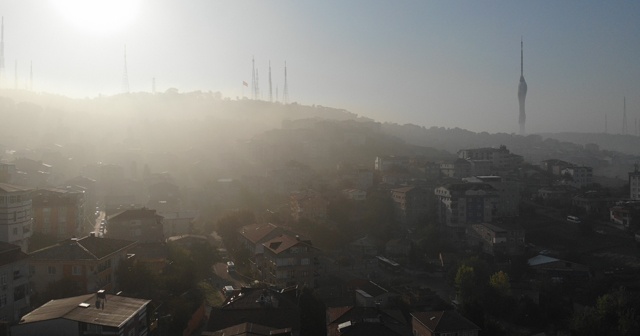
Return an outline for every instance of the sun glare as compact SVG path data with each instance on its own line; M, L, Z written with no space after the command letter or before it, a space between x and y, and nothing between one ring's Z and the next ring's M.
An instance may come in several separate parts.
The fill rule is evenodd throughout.
M109 34L124 29L136 19L138 12L140 0L51 0L54 6L67 22L77 28L85 32L93 34Z

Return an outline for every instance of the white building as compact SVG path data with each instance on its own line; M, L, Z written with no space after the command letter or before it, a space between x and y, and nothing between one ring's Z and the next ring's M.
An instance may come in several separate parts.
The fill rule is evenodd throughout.
M32 234L33 219L32 216L32 198L31 194L33 190L29 188L4 183L0 183L0 241L20 246L23 252L28 252L28 241Z

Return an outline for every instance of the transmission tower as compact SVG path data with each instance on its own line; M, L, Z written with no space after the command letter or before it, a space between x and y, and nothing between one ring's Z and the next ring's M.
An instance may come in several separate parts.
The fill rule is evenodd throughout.
M282 99L284 104L288 104L289 100L288 86L287 77L287 67L286 62L285 60L284 75L284 83L283 94Z
M126 44L124 47L124 69L123 76L122 89L123 93L129 93L129 83L128 76L127 63L127 59Z
M259 81L259 77L258 70L257 68L255 74L256 81L255 90L255 94L256 100L260 99Z
M255 64L255 60L252 56L252 85L251 89L252 95L252 99L256 100L256 94L255 96L256 90L256 75Z
M628 130L627 128L627 124L626 105L626 97L623 97L623 117L622 134L625 135L626 135Z
M269 63L269 98L270 102L273 102L272 82L271 69L270 60Z
M30 63L30 73L29 90L32 91L33 91L33 73L32 60Z

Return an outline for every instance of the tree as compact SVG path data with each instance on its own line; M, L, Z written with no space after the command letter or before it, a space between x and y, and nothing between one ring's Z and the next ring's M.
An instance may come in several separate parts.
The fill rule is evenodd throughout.
M571 332L575 335L636 335L640 334L640 318L636 312L638 307L637 295L633 296L629 295L624 288L620 288L601 296L597 299L595 307L588 307L581 312L574 313L571 322Z
M508 274L502 271L493 274L490 278L489 282L490 286L494 289L501 295L507 297L510 293L510 280Z

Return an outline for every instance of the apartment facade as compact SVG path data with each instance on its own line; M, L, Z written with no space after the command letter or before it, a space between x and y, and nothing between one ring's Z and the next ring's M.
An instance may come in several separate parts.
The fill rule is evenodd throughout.
M137 243L133 241L109 238L99 238L91 235L83 238L73 238L62 241L55 245L31 253L29 263L33 289L38 292L44 291L50 283L56 282L65 278L73 281L79 293L93 292L102 289L111 291L117 288L116 270L121 262L132 255L132 251Z
M435 194L438 200L438 220L444 231L451 241L460 243L466 240L465 233L471 224L486 223L492 222L497 212L498 195L495 189L489 185L484 183L457 183L439 187L435 189Z
M403 225L410 226L415 226L427 215L429 207L429 190L420 187L410 186L409 187L397 188L391 190L391 196L393 201L395 212L396 220Z
M150 242L160 242L164 241L164 232L163 224L164 218L156 213L156 210L150 209L144 207L142 208L130 209L122 211L107 217L107 230L106 237L136 241L147 243Z
M282 235L264 243L263 274L266 282L280 288L290 287L296 285L314 288L316 284L318 261L318 250L311 245L309 241L304 241L297 237L293 237L289 235Z
M21 316L25 314L30 308L30 297L31 293L29 285L28 255L22 251L19 246L7 243L0 242L0 321L5 321L11 323L18 322Z
M37 232L54 236L58 239L65 239L82 235L85 212L84 192L65 189L46 188L44 189L38 189L33 192L33 205L34 231Z
M33 189L25 187L3 183L0 183L0 241L20 246L23 252L28 252L28 240L32 235L33 220L32 215L32 195Z

